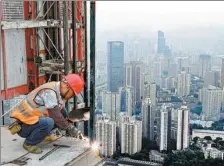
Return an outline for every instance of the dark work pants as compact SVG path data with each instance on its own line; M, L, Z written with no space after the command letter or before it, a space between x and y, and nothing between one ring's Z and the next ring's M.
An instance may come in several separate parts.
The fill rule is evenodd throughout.
M29 145L35 145L43 141L44 138L51 132L54 127L54 120L52 118L48 117L40 117L39 121L35 124L32 125L22 124L21 129L18 133L18 135L24 138L26 138L25 143ZM62 109L62 113L64 117L66 117L68 116L67 111L66 109Z

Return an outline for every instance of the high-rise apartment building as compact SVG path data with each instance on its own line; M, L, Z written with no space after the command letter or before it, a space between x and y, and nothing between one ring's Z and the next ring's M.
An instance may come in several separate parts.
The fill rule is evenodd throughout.
M162 76L162 66L161 62L157 61L159 62L155 62L154 61L153 66L154 77L159 78Z
M182 106L181 108L177 110L177 115L178 113L177 120L177 150L182 150L188 148L189 144L189 108L188 110L187 106Z
M177 76L177 95L181 97L186 96L190 94L190 80L191 78L189 73L188 75L185 71L181 71Z
M154 82L145 82L144 85L143 98L142 98L143 100L147 98L150 98L151 102L151 103L154 107L156 104L156 83Z
M199 76L203 78L205 77L205 74L206 72L211 70L211 56L206 54L201 54L199 58Z
M128 64L125 64L125 68L124 77L125 86L132 86L134 89L134 102L138 102L141 101L141 73L144 73L144 66L143 62L137 61L133 61Z
M216 72L214 71L206 71L205 73L204 82L204 86L213 85L211 86L216 86L217 82Z
M123 77L124 71L124 43L120 41L110 41L112 42L108 42L108 52L107 69L107 76L108 90L112 92L117 92L119 87L121 87L123 86L123 82L124 76Z
M120 133L121 153L126 153L130 154L130 155L141 151L142 145L142 121L136 120L132 118L131 118L129 122L127 118L126 117L126 121L122 121L120 125Z
M168 146L170 145L169 142L171 139L171 114L173 110L173 105L169 103L164 103L161 108L160 113L160 122L159 129L160 127L159 131L160 131L158 135L159 135L159 145L160 151L164 151L163 150L167 151L169 148Z
M119 112L120 114L121 106L121 102L120 98L121 98L119 93L117 91L116 93L114 92L103 91L101 94L102 94L102 113L106 114L106 115L110 120L115 121L117 120L118 116Z
M177 59L178 71L180 71L184 68L189 67L189 58L187 57L177 57Z
M132 67L131 63L126 63L124 66L124 79L125 77L124 84L126 86L132 86Z
M96 141L100 143L101 143L100 152L103 156L109 157L114 154L114 153L116 150L116 123L115 121L111 121L108 119L101 119L103 120L98 120L96 123Z
M220 118L220 111L222 103L223 95L223 90L220 88L209 85L210 86L206 87L203 88L201 93L203 94L202 99L202 112L204 116L205 120L209 120L218 121Z
M143 137L148 139L153 140L153 137L154 133L153 135L154 123L154 118L153 113L152 106L150 98L146 98L146 99L142 101L142 107L141 111L142 125Z
M140 79L140 95L142 100L146 98L144 98L145 96L144 97L145 89L145 84L147 84L149 82L153 83L154 82L153 79L152 80L150 74L142 73Z
M132 116L134 111L134 92L133 88L129 86L130 87L120 87L119 89L120 103L119 101L120 105L120 111L122 112L126 112L128 116Z
M220 84L221 86L219 87L224 88L224 58L222 58L221 71L221 79Z

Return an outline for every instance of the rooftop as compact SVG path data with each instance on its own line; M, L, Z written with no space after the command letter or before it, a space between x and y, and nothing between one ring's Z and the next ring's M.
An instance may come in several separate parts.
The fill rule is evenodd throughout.
M64 166L64 165L68 166L70 165L77 166L81 163L86 166L92 166L96 164L101 160L90 148L89 142L87 141L76 139L74 138L62 137L55 141L51 143L40 143L39 147L43 148L42 149L42 154L33 154L29 153L25 150L24 150L22 146L24 141L24 138L19 137L17 134L13 135L7 130L7 127L1 127L1 152L2 150L1 159L1 165L10 166L14 166L11 164L16 164L20 163L20 165L34 165L49 166L47 165ZM39 162L39 158L45 154L53 148L53 144L68 145L72 147L66 148L60 148L55 152L54 152ZM84 159L86 161L83 163Z
M193 129L192 133L193 132L197 132L206 133L213 133L220 134L224 134L224 131L210 130L197 129Z

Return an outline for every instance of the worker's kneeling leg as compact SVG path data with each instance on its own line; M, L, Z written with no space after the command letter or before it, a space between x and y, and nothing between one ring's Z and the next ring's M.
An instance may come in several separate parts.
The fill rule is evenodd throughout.
M54 120L52 118L46 117L41 117L37 123L33 125L23 125L21 131L21 132L17 133L22 137L26 137L25 144L30 145L35 145L39 143L50 133L54 126Z

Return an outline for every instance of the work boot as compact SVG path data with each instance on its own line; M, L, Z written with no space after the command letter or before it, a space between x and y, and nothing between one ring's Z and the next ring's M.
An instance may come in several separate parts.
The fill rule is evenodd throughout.
M38 147L34 145L27 145L25 142L23 145L24 149L28 151L30 153L38 154L42 153L42 150Z
M46 136L43 141L48 142L55 141L58 137L54 135L48 135L50 136Z

